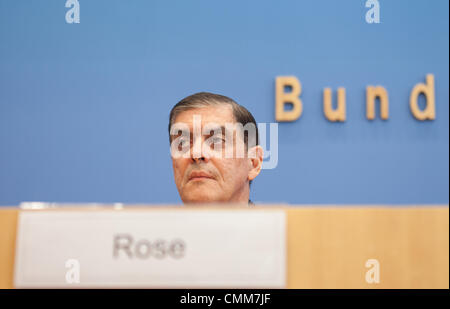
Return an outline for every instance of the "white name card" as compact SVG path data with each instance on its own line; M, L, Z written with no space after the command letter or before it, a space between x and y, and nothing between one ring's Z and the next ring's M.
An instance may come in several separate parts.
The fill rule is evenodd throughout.
M134 287L165 288L285 288L286 257L285 216L283 210L216 210L156 209L152 210L109 210L95 211L64 210L22 211L19 216L15 265L15 286L19 288L130 288Z

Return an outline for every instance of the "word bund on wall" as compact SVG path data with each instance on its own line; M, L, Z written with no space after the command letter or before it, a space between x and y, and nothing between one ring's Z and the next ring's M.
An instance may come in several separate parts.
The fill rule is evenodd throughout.
M300 81L294 76L277 76L275 83L275 119L279 122L291 122L300 118L303 111L303 104L300 97L302 90ZM418 121L435 120L435 97L434 74L426 74L426 83L419 83L414 86L410 94L409 106L412 114ZM332 101L332 91L330 87L323 90L323 109L326 119L332 122L346 122L346 92L345 88L341 87L337 91L337 101L336 108L333 108ZM389 117L389 100L387 90L381 86L366 86L366 118L369 120L375 120L375 105L376 99L379 99L380 105L380 118L386 121ZM425 109L420 109L418 103L418 98L420 94L425 95ZM292 109L286 110L284 106L291 103ZM291 88L289 92L284 91L287 88Z

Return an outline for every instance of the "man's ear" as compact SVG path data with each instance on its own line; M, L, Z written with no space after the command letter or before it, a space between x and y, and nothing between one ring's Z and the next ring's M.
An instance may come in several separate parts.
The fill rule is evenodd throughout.
M250 181L257 177L258 176L261 170L263 159L263 148L260 146L255 146L250 149L249 148L248 157L250 168L248 175L248 180Z

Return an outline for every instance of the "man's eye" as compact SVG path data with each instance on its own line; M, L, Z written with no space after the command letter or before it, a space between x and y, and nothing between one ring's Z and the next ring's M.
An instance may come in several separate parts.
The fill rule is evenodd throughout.
M179 142L178 146L179 150L182 150L182 148L189 146L190 142L191 141L187 138L179 138Z
M212 145L214 145L221 146L219 145L224 143L224 142L223 138L219 137L216 137L212 138Z

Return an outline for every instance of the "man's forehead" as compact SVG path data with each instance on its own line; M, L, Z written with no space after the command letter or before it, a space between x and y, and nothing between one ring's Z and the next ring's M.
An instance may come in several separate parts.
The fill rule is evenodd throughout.
M227 123L234 123L235 121L231 106L227 105L218 105L216 106L210 106L198 108L190 109L182 112L175 118L174 123L179 123L181 122L190 125L195 121L201 121L201 124L204 125L212 123L220 125Z

